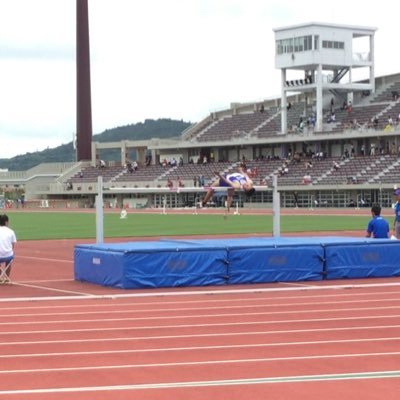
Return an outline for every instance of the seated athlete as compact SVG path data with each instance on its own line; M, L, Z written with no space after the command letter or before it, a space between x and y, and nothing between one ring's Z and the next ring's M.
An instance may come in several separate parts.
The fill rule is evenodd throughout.
M9 223L9 218L5 213L0 216L0 268L2 268L2 273L1 275L2 279L0 282L1 284L10 282L11 264L14 258L14 250L16 242L16 237L14 231L8 227ZM1 265L4 264L4 267Z
M202 206L205 206L209 200L213 197L214 191L216 187L227 187L227 208L229 212L232 202L235 189L239 190L243 190L247 196L251 196L255 193L255 189L253 186L253 181L243 169L239 168L237 173L231 173L226 175L222 175L218 172L219 179L212 184L210 189L207 192L202 202Z
M389 229L389 224L385 219L381 217L381 207L378 205L372 205L371 212L372 218L369 222L367 228L366 237L368 238L372 237L378 239L387 239L389 235L390 227Z

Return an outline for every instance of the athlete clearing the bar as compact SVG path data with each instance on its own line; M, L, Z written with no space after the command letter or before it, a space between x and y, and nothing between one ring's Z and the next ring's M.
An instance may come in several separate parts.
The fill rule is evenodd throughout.
M237 173L232 173L225 175L221 175L218 171L216 174L218 175L219 179L212 184L210 188L207 192L202 202L203 208L213 196L216 187L222 187L227 188L227 210L229 211L232 204L234 194L235 190L243 190L247 196L252 196L255 192L253 181L243 169L239 168Z

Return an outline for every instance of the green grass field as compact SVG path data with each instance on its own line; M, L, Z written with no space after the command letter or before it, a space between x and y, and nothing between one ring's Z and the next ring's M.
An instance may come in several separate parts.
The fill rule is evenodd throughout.
M129 214L126 219L120 219L119 214L104 214L104 238L119 237L162 236L179 235L249 234L260 233L271 234L273 227L272 216L268 215L230 215L226 218L221 215L210 215L136 214ZM10 221L10 226L16 233L18 240L33 240L83 238L96 238L96 214L73 212L13 212L9 213ZM306 216L295 215L291 216L281 216L281 233L322 231L365 230L370 215L362 216L320 216L316 215Z

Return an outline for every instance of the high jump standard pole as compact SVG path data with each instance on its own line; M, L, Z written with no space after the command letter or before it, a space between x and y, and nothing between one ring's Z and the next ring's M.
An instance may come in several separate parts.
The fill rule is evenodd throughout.
M275 174L272 178L273 194L273 237L280 237L280 193L278 192L277 177Z
M98 176L97 189L98 194L97 194L95 199L96 215L96 243L99 244L104 243L104 239L103 218L103 181L102 176Z

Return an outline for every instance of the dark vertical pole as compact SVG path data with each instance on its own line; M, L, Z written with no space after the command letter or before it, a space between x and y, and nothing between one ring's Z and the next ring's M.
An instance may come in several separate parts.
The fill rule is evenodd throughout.
M92 123L91 106L91 93L90 70L90 54L89 31L88 4L88 0L76 0L76 53L77 83L77 161L87 160L91 160Z

